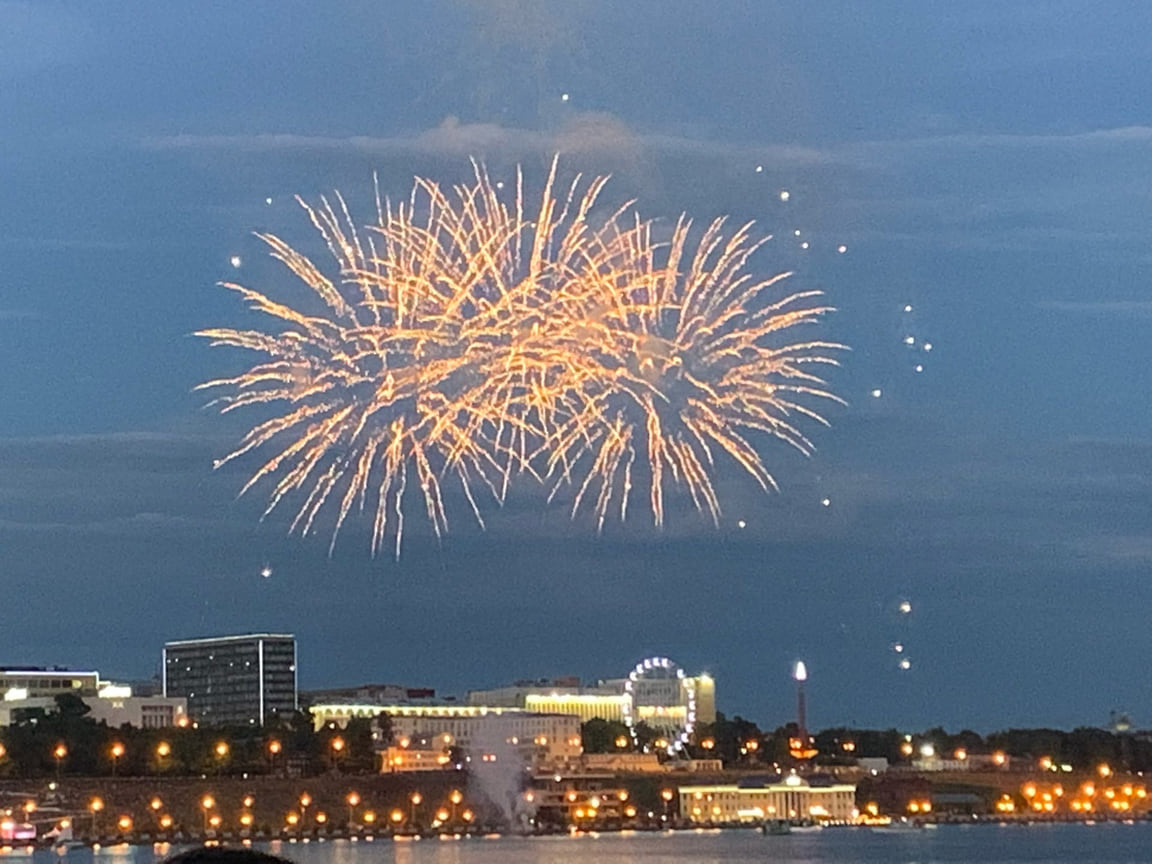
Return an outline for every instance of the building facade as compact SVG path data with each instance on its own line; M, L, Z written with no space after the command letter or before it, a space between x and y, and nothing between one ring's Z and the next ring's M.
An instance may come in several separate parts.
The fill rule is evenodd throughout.
M521 764L546 768L578 766L582 751L580 719L574 715L536 712L513 708L460 705L439 705L320 704L309 707L317 730L330 726L342 728L353 718L374 719L385 713L391 721L392 741L388 749L381 747L382 769L387 772L452 768L445 756L453 748L458 748L474 761L487 762L515 759Z
M759 784L754 783L681 786L679 790L680 818L694 824L758 823L774 819L828 823L846 823L855 820L858 815L855 802L856 784L812 781L791 773L779 779Z
M75 671L54 667L50 668L32 667L0 667L0 699L8 701L40 697L51 698L64 693L70 693L82 698L96 695L100 687L99 673L92 671Z
M97 672L76 672L61 670L3 670L0 676L0 726L12 725L31 712L54 712L57 708L57 697L66 693L79 697L89 709L87 716L97 723L102 722L113 728L127 724L139 728L164 728L188 723L185 699L156 696L135 696L131 687L100 680Z
M163 690L166 697L185 697L189 714L194 721L207 725L261 726L276 722L278 717L290 715L297 710L297 655L295 637L288 634L249 634L244 635L172 641L165 644L163 655Z
M627 677L601 681L593 685L583 685L575 678L535 681L523 681L504 687L468 692L468 704L476 706L518 708L532 711L571 714L585 722L594 719L631 724L641 722L665 732L690 734L696 725L715 723L715 680L707 674L687 675L667 658L649 658L640 662Z

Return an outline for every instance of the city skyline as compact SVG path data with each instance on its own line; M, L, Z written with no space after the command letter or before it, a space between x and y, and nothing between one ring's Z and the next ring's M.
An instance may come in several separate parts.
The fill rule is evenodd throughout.
M360 0L223 5L207 16L198 4L126 2L96 12L83 3L0 0L1 183L11 204L0 218L0 542L0 656L8 663L94 667L130 679L153 674L163 642L223 632L293 632L301 643L301 688L390 679L452 691L570 673L588 680L656 654L717 677L726 715L786 717L795 699L791 668L804 659L810 724L917 727L1102 726L1113 709L1152 727L1152 673L1141 660L1148 648L1152 425L1147 226L1152 206L1141 182L1152 160L1152 102L1143 84L1152 9L1139 4L762 3L638 4L436 0L417 13ZM196 384L244 369L244 357L210 349L190 334L208 327L256 325L217 282L239 281L278 296L292 285L251 232L270 231L321 254L294 194L312 202L338 188L361 223L374 214L373 190L401 199L417 175L461 183L482 158L498 182L513 183L517 163L536 192L556 152L562 178L611 174L605 205L636 199L669 230L684 210L704 224L725 213L775 236L750 264L759 276L794 269L787 291L821 289L836 308L822 335L851 346L830 385L849 405L829 410L810 460L766 440L758 449L782 489L768 496L731 466L718 465L720 527L696 514L686 493L669 498L663 531L638 514L597 534L595 518L520 489L478 529L463 501L440 541L415 517L406 526L402 557L369 556L371 520L350 517L331 557L326 537L288 537L288 516L262 514L260 495L235 498L250 472L211 465L233 449L246 427L207 412Z

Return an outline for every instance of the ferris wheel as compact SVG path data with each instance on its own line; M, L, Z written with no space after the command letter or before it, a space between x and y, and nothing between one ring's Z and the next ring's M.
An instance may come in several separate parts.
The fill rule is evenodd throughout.
M696 725L696 680L686 674L680 666L666 657L651 657L639 662L629 674L624 685L626 697L623 707L624 722L628 726L633 742L637 740L637 724L643 722L662 733L669 754L680 754L689 742Z

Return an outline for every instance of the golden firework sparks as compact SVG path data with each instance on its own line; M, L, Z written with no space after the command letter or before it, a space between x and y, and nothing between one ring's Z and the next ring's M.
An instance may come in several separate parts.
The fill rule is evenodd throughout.
M410 478L419 485L426 513L438 536L447 526L443 482L456 478L482 526L478 487L502 502L514 474L550 479L553 491L575 484L574 514L594 489L600 525L617 493L623 518L638 459L647 466L650 504L657 525L663 524L665 475L684 485L698 507L718 519L720 508L711 479L714 447L727 452L766 488L775 484L747 434L765 432L809 452L810 444L793 423L797 414L824 421L797 400L810 396L833 398L809 366L832 361L832 343L775 344L781 331L822 317L829 307L807 304L811 291L766 304L763 298L781 277L756 282L744 267L756 247L746 226L725 240L722 220L712 224L690 255L690 222L681 218L668 245L656 244L648 223L624 223L625 206L594 224L589 220L607 178L557 187L555 160L537 207L529 211L520 174L507 204L481 165L474 165L474 181L448 190L419 177L407 202L378 202L376 222L359 231L340 196L314 207L299 201L332 254L335 276L274 235L258 235L317 300L311 313L235 283L224 284L276 323L269 331L217 328L198 332L213 343L253 350L265 358L241 374L200 385L222 393L211 403L225 412L256 405L275 406L274 416L255 425L217 466L250 454L264 454L241 494L263 481L272 485L266 515L289 498L299 502L291 529L310 534L326 504L335 510L332 544L354 508L373 514L373 553L392 532L398 556L403 532L403 501Z

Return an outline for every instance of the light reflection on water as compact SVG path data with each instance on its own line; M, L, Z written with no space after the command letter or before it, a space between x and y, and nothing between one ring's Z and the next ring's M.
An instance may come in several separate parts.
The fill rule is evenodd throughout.
M1001 826L994 825L954 826L904 835L878 835L865 830L845 829L769 838L752 831L607 834L596 836L486 839L353 842L271 843L257 847L302 864L633 864L738 864L917 864L975 862L998 864L1027 864L1043 862L1090 862L1094 864L1125 864L1152 859L1152 824L1132 824ZM114 846L98 850L76 849L67 852L14 850L0 855L0 864L153 864L185 847L142 847Z

